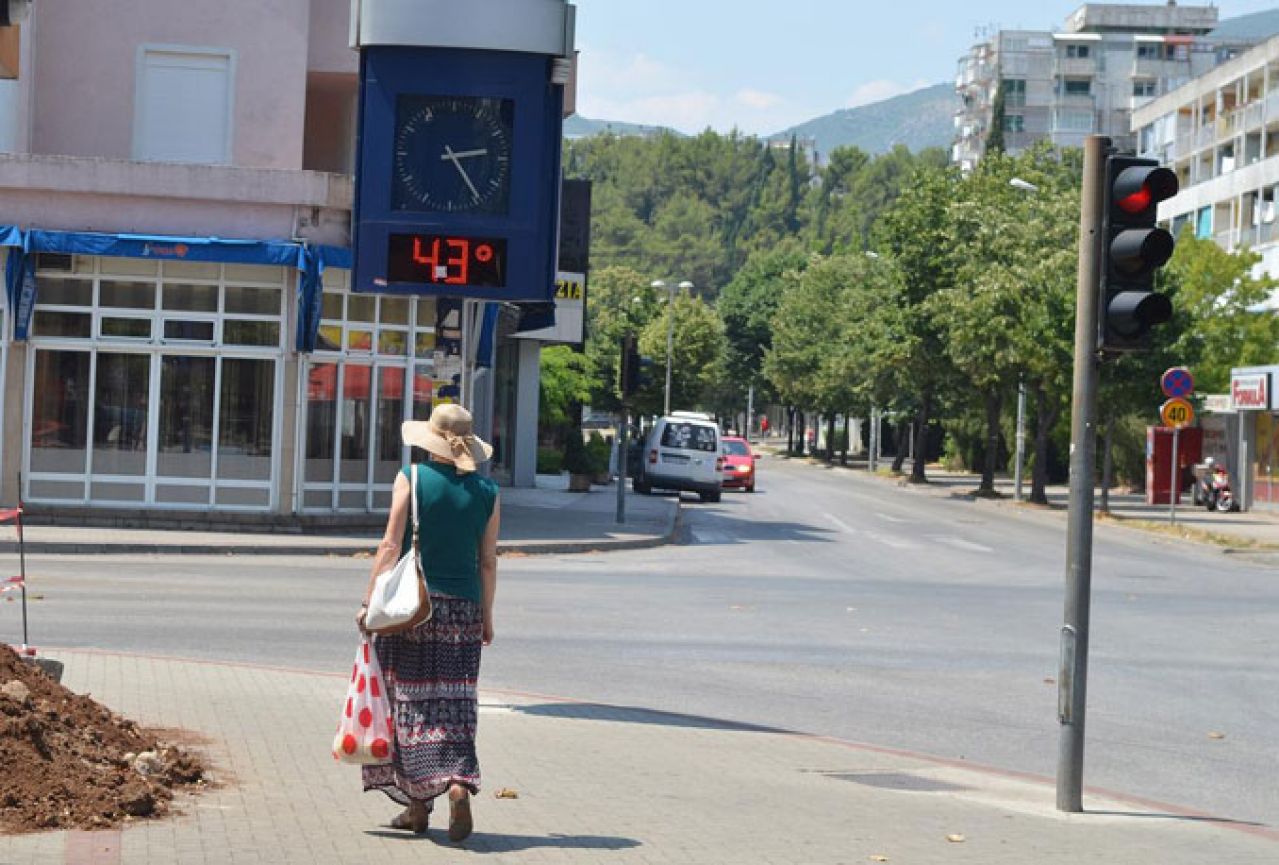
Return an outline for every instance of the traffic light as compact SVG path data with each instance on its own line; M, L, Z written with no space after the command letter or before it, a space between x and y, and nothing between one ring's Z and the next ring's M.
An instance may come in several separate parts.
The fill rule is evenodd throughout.
M653 365L652 360L639 354L636 338L632 335L628 334L623 337L622 348L621 381L623 398L633 397L643 386L651 381L650 371Z
M1099 317L1099 347L1106 352L1135 351L1149 348L1149 329L1172 319L1172 305L1167 296L1153 291L1155 271L1166 263L1172 255L1175 241L1168 231L1156 226L1157 204L1177 194L1178 182L1175 174L1154 160L1112 155L1107 160L1103 232L1104 247L1101 265L1101 305Z

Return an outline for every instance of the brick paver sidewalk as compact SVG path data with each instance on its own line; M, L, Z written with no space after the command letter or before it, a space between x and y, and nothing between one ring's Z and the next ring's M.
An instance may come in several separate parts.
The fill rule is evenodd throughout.
M0 838L0 864L25 865L64 863L307 863L459 862L479 858L490 863L718 863L738 865L777 863L1071 863L1272 863L1279 860L1279 833L1265 828L1183 819L1147 805L1090 799L1089 806L1112 814L1065 817L1052 810L1053 790L1044 783L878 749L717 723L689 717L489 692L483 698L479 747L486 787L475 807L477 831L462 847L448 844L441 811L427 839L383 828L395 808L383 795L359 793L358 769L335 764L327 752L345 685L345 676L65 650L52 653L67 664L66 683L147 724L185 728L203 735L223 787L180 803L183 814L163 822L137 824L121 832L58 833ZM518 789L519 799L494 799L501 786Z

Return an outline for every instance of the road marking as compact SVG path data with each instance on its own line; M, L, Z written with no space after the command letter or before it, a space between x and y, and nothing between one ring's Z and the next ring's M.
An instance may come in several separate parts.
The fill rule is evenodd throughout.
M911 541L892 535L887 535L876 532L867 531L866 536L874 540L896 549L905 550L910 550L917 549L918 545Z
M837 527L843 531L850 534L858 534L858 530L851 527L830 513L827 513L823 515Z
M984 545L953 536L934 536L929 539L937 542L944 543L957 548L969 551L985 553L993 553L994 549Z
M877 513L876 516L881 519L893 523L903 523L908 522L908 520L883 513Z

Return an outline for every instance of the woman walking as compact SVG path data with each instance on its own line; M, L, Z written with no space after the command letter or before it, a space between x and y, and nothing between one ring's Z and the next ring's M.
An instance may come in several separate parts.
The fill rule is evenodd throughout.
M386 532L378 550L357 622L363 631L367 605L376 575L393 566L409 543L410 495L417 495L420 527L420 555L434 609L431 619L406 632L374 637L374 646L386 680L394 719L396 737L390 764L363 767L364 790L380 790L407 809L391 821L392 827L425 834L435 798L447 792L450 806L449 839L463 841L472 831L470 796L480 790L480 773L475 747L477 719L477 681L482 647L492 643L499 510L497 484L476 474L476 466L490 458L493 449L473 434L471 414L458 405L444 404L435 408L429 421L405 421L401 430L405 443L425 451L429 461L418 466L416 490L410 490L411 469L405 468L396 478Z

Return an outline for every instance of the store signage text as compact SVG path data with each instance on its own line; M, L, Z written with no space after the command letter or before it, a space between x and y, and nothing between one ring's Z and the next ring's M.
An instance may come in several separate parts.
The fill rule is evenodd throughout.
M1270 407L1269 397L1268 374L1237 375L1233 377L1231 383L1231 406L1236 409L1264 410Z

